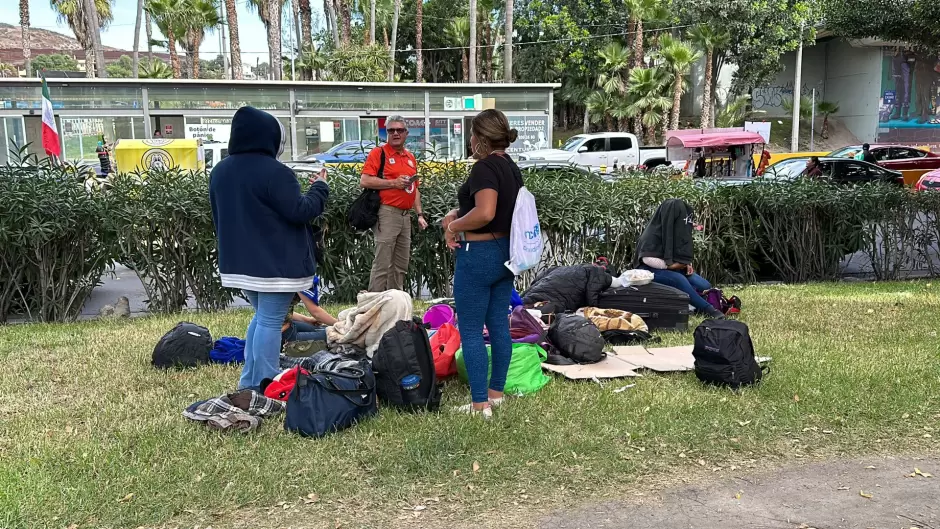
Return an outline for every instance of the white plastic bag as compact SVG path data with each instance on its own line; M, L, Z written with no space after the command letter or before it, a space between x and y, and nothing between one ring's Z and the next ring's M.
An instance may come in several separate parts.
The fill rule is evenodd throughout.
M523 186L518 192L513 214L510 238L510 260L505 263L506 267L516 275L535 267L540 263L544 246L534 196Z
M648 284L653 281L654 276L653 273L647 270L639 269L632 269L624 272L619 279L623 287L632 286L639 286Z

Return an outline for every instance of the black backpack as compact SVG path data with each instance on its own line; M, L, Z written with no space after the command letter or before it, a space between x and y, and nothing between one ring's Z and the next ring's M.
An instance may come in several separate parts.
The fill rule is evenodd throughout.
M363 231L371 229L378 223L378 214L381 203L378 191L373 189L363 189L359 197L355 199L349 208L347 215L350 226L357 230ZM381 151L379 168L376 177L384 179L384 171L386 160L384 148L378 147Z
M591 321L581 316L568 314L557 316L548 333L548 338L551 344L560 351L562 355L580 364L590 364L599 362L605 357L604 348L606 343L597 327Z
M193 367L209 363L209 354L213 347L213 341L210 333L207 328L188 322L180 322L160 339L153 352L152 363L157 368L184 367Z
M426 329L420 319L400 321L383 335L372 360L376 379L376 389L378 397L383 403L409 411L418 411L425 410L436 411L440 405L442 392L437 382L432 352Z
M755 384L761 380L764 373L756 360L753 346L747 325L739 321L709 319L700 324L694 332L694 346L693 350L695 374L703 382L716 385L729 386L736 389L741 386Z

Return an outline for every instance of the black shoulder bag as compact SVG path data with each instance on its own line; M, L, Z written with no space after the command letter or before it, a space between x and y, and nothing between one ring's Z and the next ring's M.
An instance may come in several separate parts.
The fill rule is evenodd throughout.
M360 196L355 199L348 210L347 216L350 226L356 230L365 231L374 228L378 221L378 214L381 203L379 193L377 190L365 188L361 193ZM380 164L376 177L384 179L384 171L386 160L385 148L379 147L381 151Z

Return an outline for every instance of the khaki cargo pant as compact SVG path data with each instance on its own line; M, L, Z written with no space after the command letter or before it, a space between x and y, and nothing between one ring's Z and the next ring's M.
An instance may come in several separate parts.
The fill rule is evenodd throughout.
M371 272L369 292L381 292L393 289L404 290L404 283L410 260L412 221L411 210L403 210L390 206L382 205L379 210L378 221L374 230L375 240L375 257Z

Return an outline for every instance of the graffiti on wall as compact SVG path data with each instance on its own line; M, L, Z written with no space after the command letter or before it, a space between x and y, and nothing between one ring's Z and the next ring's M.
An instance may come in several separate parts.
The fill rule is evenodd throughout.
M793 96L793 81L778 85L762 87L752 90L752 105L754 109L761 110L767 110L773 108L782 108L784 101L792 100ZM804 83L801 89L801 97L810 95L811 89Z
M881 91L879 102L879 125L877 139L878 143L908 143L925 144L940 143L940 60L937 56L918 53L913 50L897 46L884 48L883 53Z

